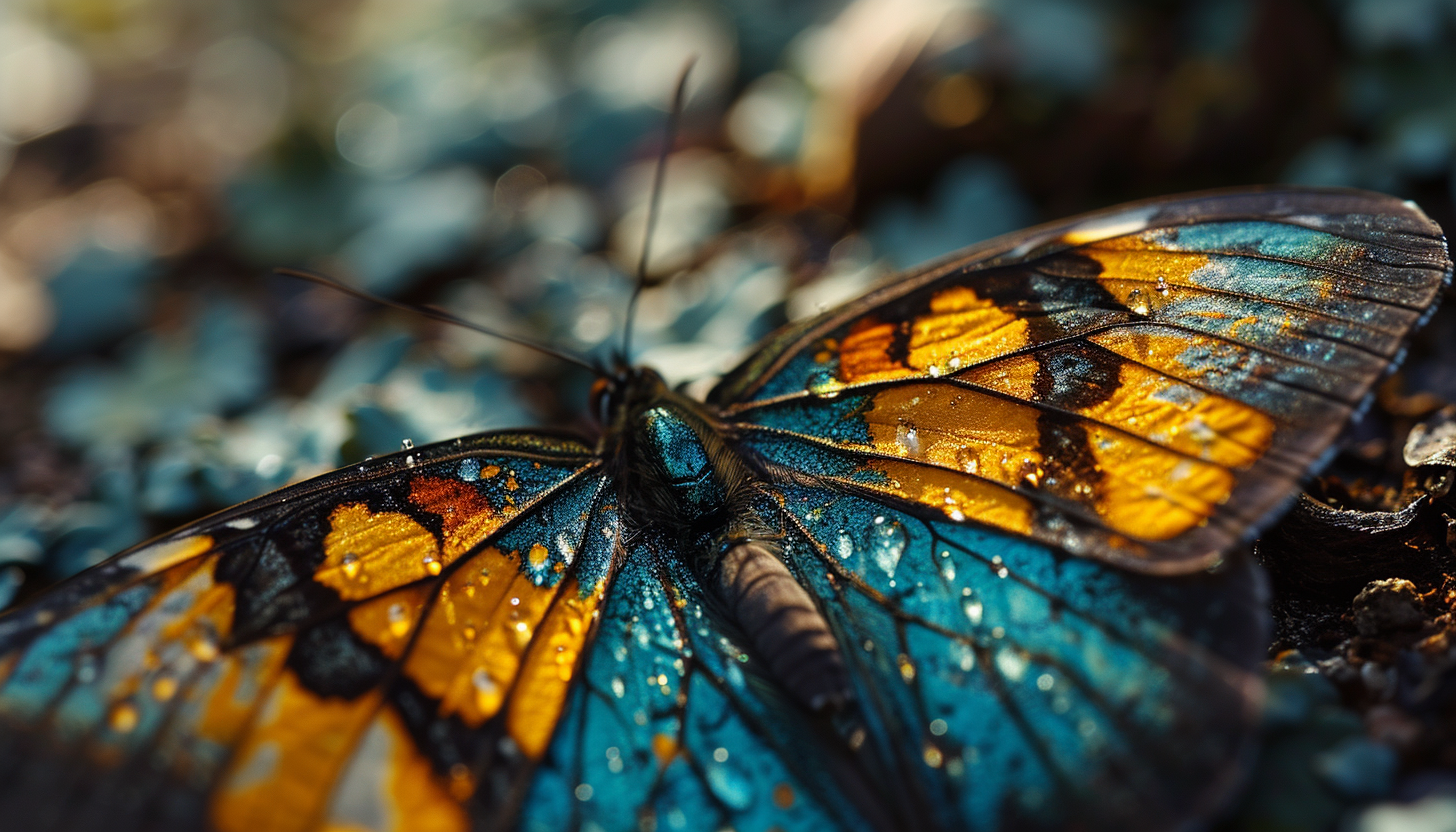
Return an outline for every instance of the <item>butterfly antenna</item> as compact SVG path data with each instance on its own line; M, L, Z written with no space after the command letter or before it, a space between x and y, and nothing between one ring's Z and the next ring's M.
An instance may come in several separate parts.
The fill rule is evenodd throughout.
M650 198L643 245L637 269L635 285L626 312L621 358L624 363L630 363L630 346L636 310L640 296L646 284L651 242L659 215L661 199L668 160L675 143L684 105L686 84L697 57L692 57L686 63L677 81L672 103L664 130L664 139L657 161Z
M275 267L273 273L294 277L321 285L351 296L380 305L391 307L457 326L522 346L557 359L583 368L598 376L603 374L602 369L586 359L525 337L498 331L464 319L436 306L412 304L393 300L348 285L328 276L307 270L285 267Z

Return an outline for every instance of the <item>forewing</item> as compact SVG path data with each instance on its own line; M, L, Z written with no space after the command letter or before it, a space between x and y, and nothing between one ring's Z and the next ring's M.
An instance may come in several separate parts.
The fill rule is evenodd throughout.
M1071 556L1021 537L909 514L885 503L820 488L788 485L779 494L785 556L806 586L823 601L823 611L841 645L854 685L854 724L845 734L879 764L902 804L919 811L918 829L1171 829L1206 821L1238 784L1252 752L1261 689L1257 668L1267 642L1266 619L1254 570L1243 558L1216 573L1154 578Z
M830 478L846 489L898 499L957 521L968 520L1147 572L1181 573L1207 566L1276 511L1399 354L1405 336L1430 310L1452 270L1440 229L1409 202L1354 191L1274 190L1220 193L1135 204L989 241L811 321L783 330L718 386L709 399L763 461Z
M244 504L118 556L0 621L0 813L27 829L214 829L264 832L326 828L451 832L501 817L519 798L557 720L610 575L617 525L606 478L590 449L575 441L519 432L471 437L370 461Z

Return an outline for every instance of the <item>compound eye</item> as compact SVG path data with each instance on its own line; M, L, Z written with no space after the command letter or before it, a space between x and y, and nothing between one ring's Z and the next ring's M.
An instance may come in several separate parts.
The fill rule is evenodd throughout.
M613 383L608 379L603 377L595 380L591 387L589 400L592 411L599 423L605 426L608 422L612 403Z

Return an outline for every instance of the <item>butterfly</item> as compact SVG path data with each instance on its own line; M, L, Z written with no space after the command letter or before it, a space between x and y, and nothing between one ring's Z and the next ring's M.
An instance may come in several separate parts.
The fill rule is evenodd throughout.
M364 461L231 508L121 553L0 619L0 818L29 830L560 830L1171 828L1201 824L1237 791L1256 743L1267 622L1260 576L1240 547L1276 516L1431 310L1453 269L1440 229L1412 203L1356 190L1275 189L1216 192L1135 203L997 238L895 278L855 301L775 332L699 402L625 360L597 377L590 401L599 435L499 430Z

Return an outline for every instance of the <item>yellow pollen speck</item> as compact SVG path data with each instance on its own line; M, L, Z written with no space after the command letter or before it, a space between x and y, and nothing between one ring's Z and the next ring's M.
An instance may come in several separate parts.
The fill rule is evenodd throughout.
M665 765L673 759L679 751L676 741L671 737L662 733L653 735L652 744L652 750L661 765Z
M543 545L537 543L532 546L528 554L528 560L531 566L536 567L542 566L546 561L549 555L548 549Z
M907 683L913 682L916 676L916 671L914 665L906 654L900 654L897 658L898 667L903 680Z
M492 478L500 474L501 470L499 466L491 464L486 466L481 470L480 475L483 478Z

